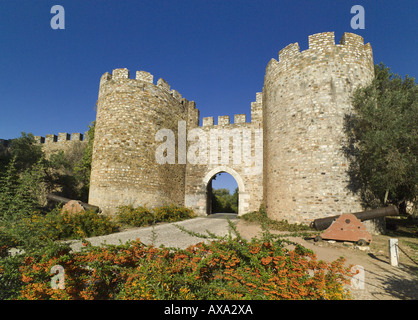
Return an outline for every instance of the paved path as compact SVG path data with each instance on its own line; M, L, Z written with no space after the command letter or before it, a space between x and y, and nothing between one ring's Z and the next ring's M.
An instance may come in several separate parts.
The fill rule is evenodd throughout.
M204 241L204 239L189 235L173 225L178 225L183 227L188 230L205 235L207 230L218 236L228 235L229 227L226 217L233 221L237 218L235 214L211 214L209 217L200 217L188 220L173 223L159 224L153 227L145 227L129 229L125 231L104 236L93 237L87 239L92 245L97 246L104 244L113 244L117 245L129 241L139 239L146 244L152 244L157 247L161 245L168 247L186 248L191 245ZM82 246L80 241L71 241L71 248L77 252Z

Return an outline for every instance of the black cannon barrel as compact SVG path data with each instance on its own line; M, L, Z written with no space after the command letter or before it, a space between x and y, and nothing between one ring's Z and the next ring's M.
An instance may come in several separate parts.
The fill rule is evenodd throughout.
M47 199L52 201L65 204L72 200L74 199L70 199L63 197L51 194L47 194ZM84 209L89 210L93 210L97 212L100 212L100 208L96 206L88 204L78 200L75 200L79 202L79 203Z
M390 206L386 207L370 210L364 211L352 214L362 221L370 220L382 217L389 216L394 216L399 215L399 209L395 206ZM340 215L335 216L327 217L314 220L311 225L313 227L317 230L323 230L328 228Z

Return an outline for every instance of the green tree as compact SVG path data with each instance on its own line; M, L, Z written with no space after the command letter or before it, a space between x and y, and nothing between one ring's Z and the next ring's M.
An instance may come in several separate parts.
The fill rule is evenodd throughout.
M16 167L17 167L16 156L9 163L6 172L0 176L0 222L13 222L30 215L36 210L41 208L43 200L45 184L45 170L44 166L40 161L32 166L19 173Z
M11 209L10 209L13 205L13 201L17 192L17 184L19 179L15 164L15 158L6 165L6 169L0 176L0 222L5 220L9 217Z
M72 199L77 199L87 203L88 199L88 195L90 178L92 151L94 138L94 129L95 127L94 122L89 126L88 137L87 136L88 141L86 145L82 144L75 144L64 152L63 150L58 151L50 155L47 165L48 178L50 189L64 197Z
M212 189L212 213L238 213L238 187L233 195L231 195L229 189L220 188L222 189Z
M234 191L234 192L231 197L231 208L233 212L238 213L238 199L239 195L238 193L239 189L237 187Z
M346 117L345 127L348 139L345 151L350 160L350 166L351 186L354 191L360 191L365 205L373 207L389 204L394 204L403 207L406 201L417 201L418 186L418 89L414 79L407 76L403 79L398 75L392 73L389 68L382 64L375 65L375 78L369 86L357 89L354 95L353 101L354 113Z
M36 143L33 135L22 132L21 137L12 140L11 144L7 151L2 156L4 166L0 172L0 221L14 221L33 212L33 210L39 209L45 195L45 158L41 146Z
M0 173L7 167L9 163L13 158L15 162L14 166L19 173L29 168L39 161L43 161L45 160L42 148L39 144L36 143L33 134L29 133L22 132L20 137L12 140L9 148L4 152L2 152L0 162L3 165L0 168Z
M80 192L80 196L81 200L87 202L88 198L88 194L90 185L90 179L92 158L94 138L95 126L95 120L89 125L89 129L87 133L88 137L88 141L86 146L82 157L77 163L74 169L75 174L82 185Z

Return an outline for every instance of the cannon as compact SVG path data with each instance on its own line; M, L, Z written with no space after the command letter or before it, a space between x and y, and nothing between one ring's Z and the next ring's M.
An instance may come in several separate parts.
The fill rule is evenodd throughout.
M47 194L47 199L53 202L58 203L66 204L67 203L70 201L74 201L71 199L51 194ZM91 205L78 200L75 200L76 201L86 210L92 210L96 212L101 212L100 208L97 206Z
M389 216L394 216L399 215L399 209L395 206L388 206L390 207L385 207L371 210L354 213L353 214L356 218L362 221L370 220L382 217ZM323 230L328 228L340 215L322 218L317 219L312 222L311 226L317 230Z
M311 226L317 230L326 230L314 239L317 241L323 239L360 242L363 244L371 242L371 234L367 231L365 225L361 222L364 221L389 216L394 216L399 215L399 209L395 206L391 206L387 207L355 213L339 215L317 219L312 222Z

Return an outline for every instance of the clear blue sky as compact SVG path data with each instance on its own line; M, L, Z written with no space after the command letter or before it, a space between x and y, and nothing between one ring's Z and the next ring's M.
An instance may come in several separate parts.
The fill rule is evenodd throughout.
M255 94L262 90L265 69L269 60L278 56L278 51L291 43L298 42L302 50L308 49L308 35L320 32L334 31L338 42L344 32L354 32L364 37L373 47L375 63L382 62L401 75L418 76L417 53L418 49L417 32L418 1L350 0L327 1L277 0L240 1L236 0L122 0L53 0L0 0L0 122L0 138L7 139L18 137L22 131L44 136L61 132L85 132L89 123L95 119L95 106L100 75L119 67L127 67L133 75L137 69L153 73L155 81L161 77L186 98L195 101L202 117L246 113L249 119L250 103L255 100ZM50 25L52 5L61 4L65 10L65 30L53 30ZM354 4L364 6L366 24L364 30L352 30L350 24L353 15L349 11Z

